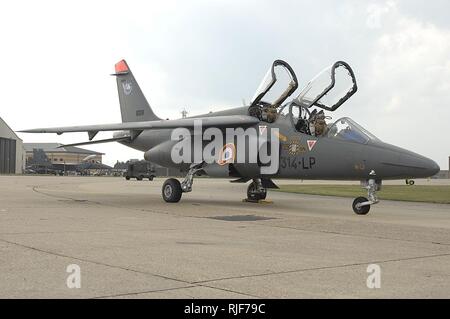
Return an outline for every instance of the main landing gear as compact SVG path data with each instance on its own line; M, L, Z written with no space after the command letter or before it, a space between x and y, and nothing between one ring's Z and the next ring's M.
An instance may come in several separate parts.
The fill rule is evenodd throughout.
M368 193L368 198L363 197L359 197L354 200L352 206L355 213L359 215L367 215L370 210L371 205L377 204L379 201L377 196L376 191L380 190L381 186L381 181L379 185L376 181L376 174L374 170L372 170L369 175L369 179L366 186L363 188L366 188Z
M267 193L267 189L263 187L261 179L257 178L255 178L249 185L247 189L247 201L252 202L256 202L260 200L265 200Z
M165 202L174 203L179 202L182 196L182 193L192 191L192 186L195 173L202 169L203 164L192 164L186 176L182 182L174 178L167 179L164 183L162 189L162 196Z

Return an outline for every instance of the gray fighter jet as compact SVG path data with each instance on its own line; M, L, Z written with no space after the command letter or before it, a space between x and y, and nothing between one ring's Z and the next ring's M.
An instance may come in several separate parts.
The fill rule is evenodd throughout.
M161 166L178 168L186 176L182 182L172 178L165 181L162 188L162 197L167 202L178 202L184 192L191 192L194 176L207 175L211 177L232 178L232 182L245 183L251 181L247 190L247 201L265 200L268 188L278 188L271 179L304 179L359 180L368 193L368 198L358 196L353 203L353 209L356 214L368 214L371 205L378 203L376 192L380 190L383 179L405 179L429 177L439 172L439 166L432 160L407 150L383 142L348 117L341 118L332 123L329 115L349 99L358 89L353 71L347 63L339 61L322 71L302 89L296 97L286 101L298 88L297 76L286 61L277 60L272 64L249 105L187 118L172 120L164 120L157 117L149 105L125 60L121 60L115 66L115 70L122 118L122 123L110 124L32 129L21 131L31 133L51 133L88 132L89 141L70 145L81 145L110 142L114 141L144 152L144 158ZM113 138L98 140L93 139L99 131L115 131ZM206 160L203 155L208 149L212 159ZM186 146L192 146L192 154L186 150ZM220 148L210 146L211 142ZM230 138L230 131L234 132Z

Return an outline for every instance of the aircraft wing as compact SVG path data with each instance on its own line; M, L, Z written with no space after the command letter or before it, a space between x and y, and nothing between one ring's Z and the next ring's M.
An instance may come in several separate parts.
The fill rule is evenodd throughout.
M120 131L124 130L139 131L153 129L194 128L195 122L201 123L202 127L248 127L256 124L260 121L255 117L243 115L231 115L229 116L217 116L209 117L187 118L172 120L163 120L139 122L129 122L113 124L103 124L95 125L77 126L42 128L22 130L18 132L33 133L53 133L60 134L74 132L88 132L91 140L99 131Z

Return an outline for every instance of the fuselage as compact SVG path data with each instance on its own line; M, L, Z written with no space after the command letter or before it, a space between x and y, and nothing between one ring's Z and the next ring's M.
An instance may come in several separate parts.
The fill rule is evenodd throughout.
M313 136L296 131L289 117L282 115L273 123L261 122L253 128L257 131L260 126L278 129L280 141L279 166L277 172L266 177L292 179L320 179L361 180L366 179L372 170L376 172L377 179L395 179L420 178L432 176L439 171L439 167L433 160L405 149L385 143L377 139L371 139L360 141L340 139L327 136ZM145 130L132 142L122 144L144 152L156 148L159 160L154 160L157 164L167 167L175 167L183 171L189 169L189 164L173 164L168 159L168 154L160 154L169 152L172 129ZM258 165L253 163L239 163L232 168L214 167L213 163L205 172L212 177L243 177L254 178L260 171ZM235 115L247 115L248 107L241 107L223 111L201 115L195 118L200 119L204 116ZM158 147L166 143L168 147Z

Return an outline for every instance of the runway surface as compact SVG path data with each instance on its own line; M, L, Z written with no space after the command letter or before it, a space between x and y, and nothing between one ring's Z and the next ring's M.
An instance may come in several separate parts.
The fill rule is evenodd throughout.
M450 205L384 201L373 207L368 216L357 216L351 211L352 198L328 197L269 192L268 199L274 200L272 204L243 203L247 184L231 184L227 181L199 178L195 180L193 193L185 194L179 204L166 204L160 196L163 179L152 181L126 181L122 178L94 177L0 176L0 298L116 298L342 298L415 298L450 298ZM378 264L381 270L381 288L369 289L366 284L368 264ZM66 267L72 264L79 265L81 272L81 288L68 288Z

